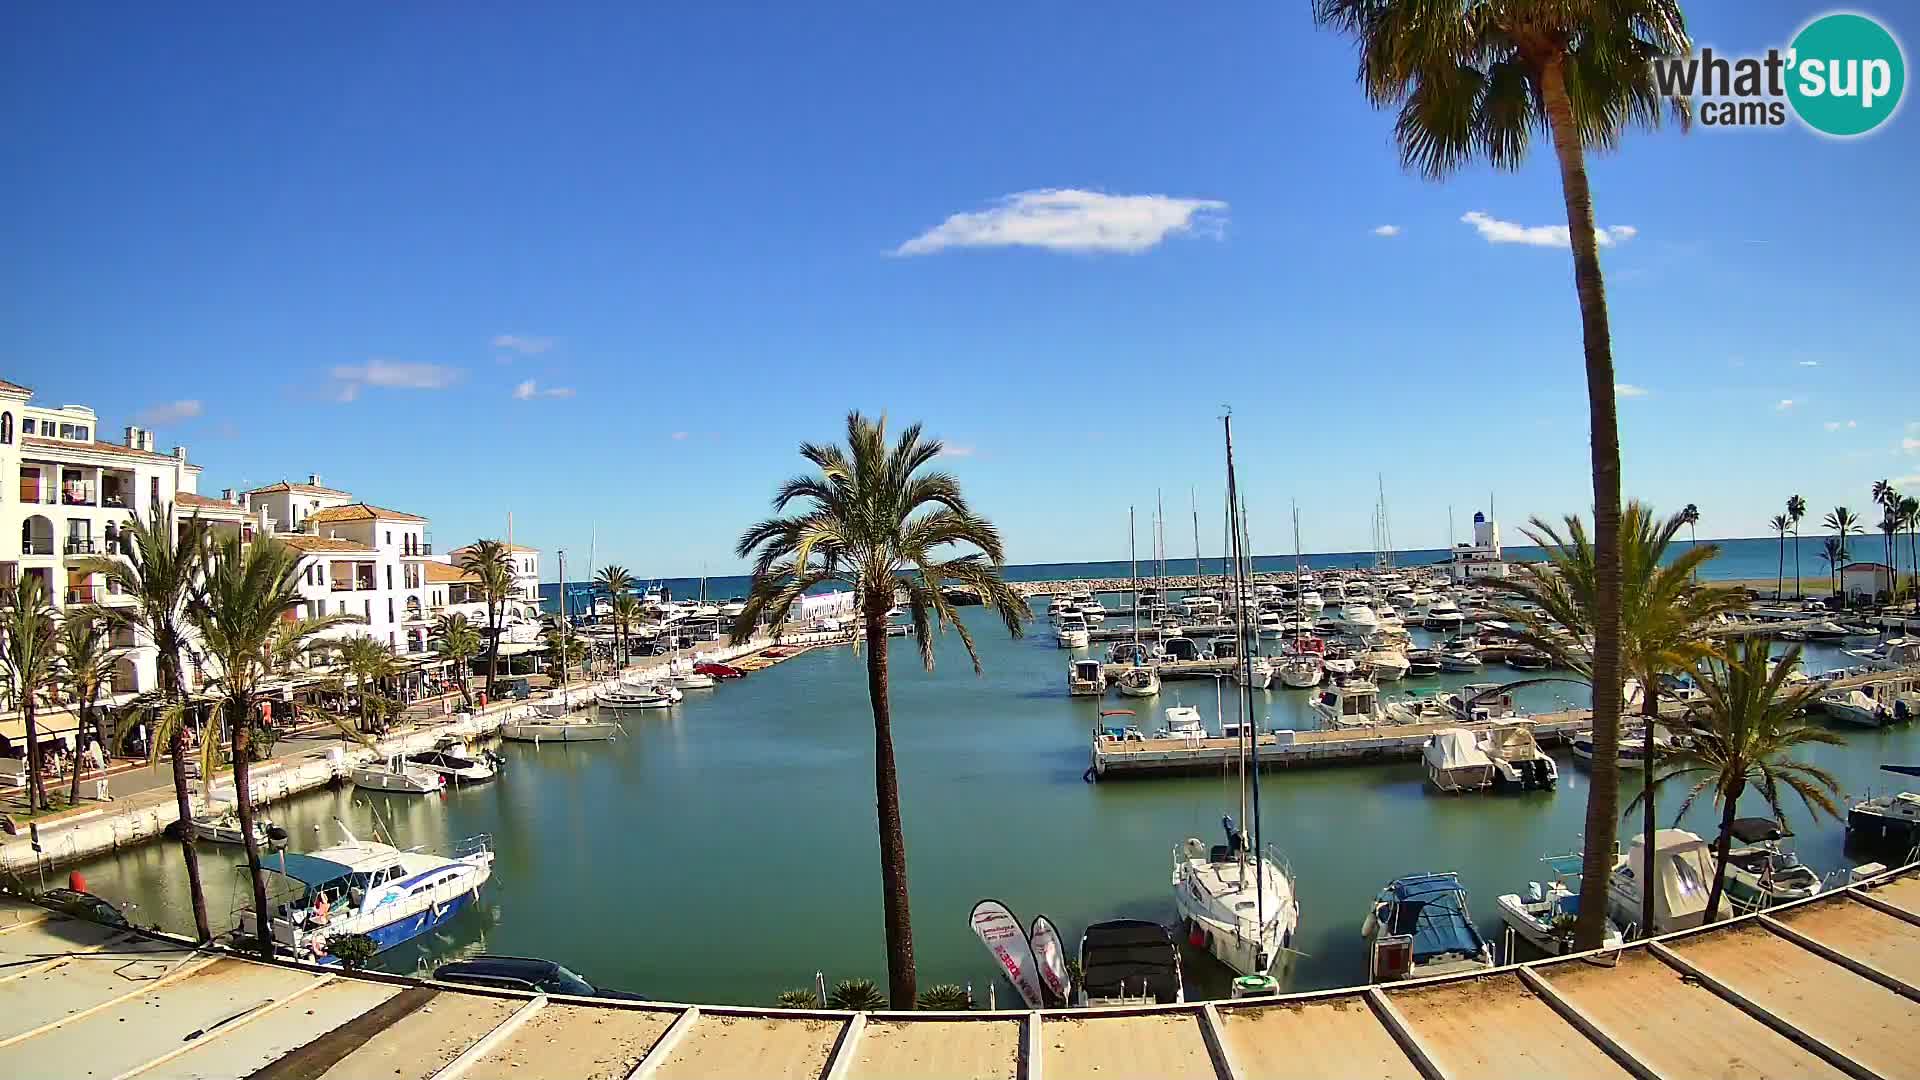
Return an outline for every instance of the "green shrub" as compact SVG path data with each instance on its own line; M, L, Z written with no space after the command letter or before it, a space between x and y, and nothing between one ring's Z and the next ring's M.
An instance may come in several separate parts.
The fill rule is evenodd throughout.
M781 992L776 999L776 1005L781 1008L796 1009L814 1009L819 1007L818 999L814 990L810 988L796 988Z
M966 1011L973 1007L968 991L962 986L955 984L936 984L919 994L917 1004L920 1009L940 1011Z
M377 944L368 936L361 934L343 934L331 938L328 943L328 953L342 964L349 971L359 970L374 958L380 950Z
M889 1000L872 980L860 978L842 980L835 985L828 999L829 1006L835 1009L854 1011L871 1011L885 1008Z

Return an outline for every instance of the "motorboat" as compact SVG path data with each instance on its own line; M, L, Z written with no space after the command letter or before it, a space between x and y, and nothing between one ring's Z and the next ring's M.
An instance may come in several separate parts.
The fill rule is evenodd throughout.
M619 724L611 720L589 720L574 718L555 718L536 716L503 722L500 730L501 736L506 740L539 743L557 743L605 741L614 739L621 731Z
M1217 617L1221 613L1222 605L1220 600L1203 594L1195 593L1182 598L1178 604L1181 615L1186 618L1194 620Z
M1480 744L1493 766L1493 788L1504 791L1550 790L1557 785L1557 766L1553 758L1540 748L1529 723L1511 723L1491 727L1479 733Z
M1209 658L1193 638L1182 636L1173 636L1165 639L1161 646L1162 655L1168 659L1178 662L1204 660Z
M1106 658L1108 664L1117 664L1145 665L1151 662L1151 652L1146 644L1139 642L1117 642L1109 647Z
M1874 697L1860 689L1831 690L1818 696L1817 702L1827 715L1842 722L1864 727L1878 727L1884 724L1886 717L1885 711Z
M1269 975L1283 964L1298 926L1299 910L1294 880L1288 867L1270 852L1256 856L1248 847L1245 833L1235 829L1231 818L1223 818L1229 843L1210 847L1195 837L1174 848L1171 884L1189 943L1204 949L1239 975Z
M1078 955L1079 978L1076 991L1077 1006L1172 1004L1185 1002L1179 949L1171 934L1161 924L1140 920L1122 919L1091 923L1084 932Z
M1411 663L1401 649L1376 644L1359 658L1361 663L1371 668L1375 681L1397 681L1406 676L1411 668Z
M1301 611L1312 614L1317 614L1323 610L1325 605L1322 595L1314 589L1308 588L1300 593L1297 604Z
M1869 649L1850 649L1844 651L1849 655L1863 662L1864 666L1877 670L1894 670L1920 664L1920 638L1902 636L1888 639Z
M1382 705L1382 709L1387 722L1399 724L1451 724L1457 722L1457 717L1437 691L1412 691L1402 698Z
M1405 876L1394 880L1379 892L1363 923L1362 936L1369 944L1369 981L1382 982L1470 972L1493 967L1492 949L1480 934L1467 910L1467 894L1454 872Z
M709 661L694 664L694 671L720 680L735 679L743 677L748 673L743 669L731 665Z
M1106 687L1105 665L1097 659L1084 658L1074 660L1068 667L1068 687L1070 696L1100 696L1104 694Z
M1160 690L1160 678L1153 667L1141 666L1124 671L1117 681L1119 691L1122 695L1136 697L1147 697L1157 695Z
M1426 608L1421 621L1422 627L1429 631L1439 633L1450 633L1458 631L1465 623L1464 612L1448 597L1436 597Z
M1380 632L1381 625L1373 609L1364 603L1348 603L1342 605L1334 619L1334 624L1340 632L1364 639Z
M638 684L621 680L600 685L596 692L598 703L604 708L620 710L663 709L678 703L685 697L679 689L663 683L649 684Z
M1442 697L1458 720L1465 722L1496 722L1524 720L1528 719L1518 708L1511 693L1498 684L1488 683L1469 683Z
M1618 858L1610 874L1608 885L1608 915L1621 926L1639 930L1639 936L1651 936L1702 926L1714 872L1714 860L1710 847L1694 833L1679 829L1663 829L1654 833L1653 926L1641 926L1643 887L1649 878L1645 837L1635 834L1625 855Z
M1522 671L1536 671L1547 670L1551 665L1551 656L1543 650L1529 647L1519 647L1509 652L1506 661L1508 667Z
M429 794L441 792L447 784L447 777L438 771L412 764L402 757L397 755L387 759L367 763L353 768L350 772L350 778L355 787L367 790L409 794Z
M1354 679L1344 683L1326 686L1313 696L1310 707L1320 717L1323 728L1358 727L1375 725L1388 720L1378 705L1378 686L1365 680Z
M1428 739L1423 750L1423 762L1429 784L1437 791L1451 793L1483 790L1493 784L1494 766L1474 732L1459 727L1434 732Z
M1458 646L1438 652L1438 660L1443 671L1460 673L1478 671L1484 666L1477 649L1464 646Z
M1502 920L1519 938L1546 955L1555 956L1573 951L1573 929L1579 913L1579 890L1583 861L1579 853L1543 858L1552 875L1545 881L1529 881L1526 894L1503 894L1496 901ZM1602 948L1620 948L1624 939L1619 927L1609 918L1604 931Z
M1197 708L1190 706L1176 706L1165 709L1166 725L1156 734L1155 738L1201 739L1208 737L1209 733L1205 727Z
M1374 613L1378 630L1383 633L1390 633L1403 630L1405 624L1397 609L1390 602L1382 601L1372 606Z
M1803 628L1799 632L1809 641L1826 641L1839 640L1853 635L1848 629L1831 620L1824 620Z
M1631 730L1623 730L1617 744L1616 764L1619 769L1638 771L1644 768L1647 745L1644 727ZM1591 732L1576 735L1568 744L1574 758L1590 766L1595 757L1594 737ZM1672 751L1673 745L1670 736L1656 733L1653 740L1653 752L1657 760Z
M1065 649L1078 649L1087 648L1090 643L1090 629L1085 619L1076 612L1061 617L1056 626L1056 636L1059 647Z
M1408 663L1407 677L1425 677L1439 674L1442 669L1441 659L1431 650L1427 649L1410 650L1404 654Z
M216 804L193 818L193 831L196 839L216 844L241 845L245 843L245 832L242 828L236 806L229 804ZM253 829L256 846L262 850L279 850L285 847L289 838L287 831L264 816L256 815L253 822Z
M1256 655L1247 659L1244 663L1236 664L1233 670L1233 677L1238 684L1251 686L1256 689L1268 689L1271 685L1275 673L1273 663L1266 656Z
M690 658L683 657L670 662L665 671L664 680L668 685L680 690L713 688L716 684L716 677L698 671L695 662Z
M1920 850L1920 793L1896 792L1881 796L1870 796L1855 803L1849 809L1846 824L1846 836L1848 843L1891 855L1898 866L1914 860L1914 851ZM1883 770L1920 776L1920 766L1882 765Z
M1821 893L1822 881L1818 874L1800 862L1795 854L1781 847L1780 842L1792 835L1781 823L1769 818L1738 818L1731 823L1730 836L1739 846L1731 847L1727 855L1724 891L1736 914L1767 909L1777 904L1810 897Z
M1262 611L1257 618L1257 632L1260 637L1272 639L1282 636L1284 632L1282 616L1276 611Z
M261 868L274 875L274 888L269 891L268 929L276 946L295 958L327 966L340 963L326 951L332 938L350 934L365 935L381 952L440 927L474 901L490 876L494 855L485 836L470 837L450 857L360 840L348 833L345 844L305 853L282 852L261 860ZM258 936L258 913L250 907L240 913L238 937L248 941Z
M486 782L495 778L499 773L500 759L490 752L475 753L459 741L452 741L425 752L409 755L407 761L414 766L439 773L450 782L458 784Z
M563 718L577 712L588 708L597 702L595 696L592 692L584 690L562 689L552 691L530 703L534 710L543 716L551 718Z

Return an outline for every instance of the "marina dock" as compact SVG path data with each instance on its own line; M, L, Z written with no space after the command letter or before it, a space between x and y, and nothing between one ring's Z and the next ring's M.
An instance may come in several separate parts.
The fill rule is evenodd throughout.
M1920 1029L1920 864L1763 912L1602 952L1497 968L1470 975L1259 998L1102 1009L941 1013L763 1009L529 994L256 960L166 937L105 927L0 897L0 1056L10 1075L303 1078L379 1076L402 1080L477 1078L632 1080L737 1076L847 1080L941 1075L1027 1079L1141 1075L1238 1080L1272 1077L1456 1080L1512 1076L1724 1077L1729 1075L1891 1077L1914 1075L1913 1031Z
M1429 736L1441 730L1460 729L1477 732L1502 725L1496 722L1439 722L1346 729L1272 732L1259 736L1260 768L1267 771L1338 765L1369 764L1419 758ZM1096 736L1092 742L1092 775L1097 779L1176 775L1217 774L1235 763L1240 741L1234 738L1118 740ZM1578 710L1532 718L1531 729L1541 746L1564 745L1592 728L1590 712Z

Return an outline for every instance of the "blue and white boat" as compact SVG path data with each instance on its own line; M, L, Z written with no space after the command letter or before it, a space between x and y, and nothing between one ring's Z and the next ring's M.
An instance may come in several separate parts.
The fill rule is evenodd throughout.
M1460 973L1493 967L1492 950L1477 929L1467 909L1467 894L1455 873L1410 875L1393 880L1379 892L1364 922L1361 934L1369 941L1369 981L1378 982Z
M269 887L271 933L276 945L294 958L326 965L339 963L328 952L328 943L338 935L361 934L371 938L382 952L437 928L475 900L489 877L494 854L485 835L464 840L454 858L357 839L341 825L348 843L307 853L278 852L263 860L263 868L276 877ZM240 913L239 936L244 943L257 936L256 913L250 908Z

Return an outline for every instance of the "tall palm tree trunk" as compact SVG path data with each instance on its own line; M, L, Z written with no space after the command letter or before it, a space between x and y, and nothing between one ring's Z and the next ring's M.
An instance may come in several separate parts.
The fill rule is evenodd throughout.
M873 594L863 598L869 692L875 727L875 779L879 846L882 875L890 1005L896 1010L914 1008L917 995L905 846L899 801L898 782L891 729L888 668L887 603Z
M1795 543L1796 577L1796 601L1803 596L1801 577L1801 565L1799 547L1800 535L1797 526L1794 532Z
M30 814L37 809L51 810L47 796L42 771L44 756L39 746L33 688L29 687L21 691L21 710L27 741L27 761L29 772L28 794Z
M1594 217L1580 136L1568 95L1563 57L1542 64L1540 81L1562 180L1583 332L1583 346L1590 414L1594 510L1595 592L1593 670L1594 760L1586 814L1580 910L1575 935L1577 949L1599 948L1604 942L1608 880L1619 815L1618 737L1622 687L1620 650L1621 582L1619 531L1621 499L1620 454L1608 317L1595 236Z
M1716 867L1704 919L1709 924L1716 920L1720 902L1723 896L1728 854L1730 849L1732 825L1737 815L1737 802L1745 787L1745 780L1736 780L1724 803L1719 833L1715 841Z
M262 959L270 959L273 955L271 917L258 842L255 832L255 816L250 787L250 739L251 719L245 711L252 706L243 699L236 699L230 703L229 716L237 814L245 848L252 888L257 934L257 948Z
M75 738L74 766L69 801L70 806L77 805L80 798L82 763L82 751L86 743L87 728L91 709L91 694L87 698L77 703L77 720Z
M207 910L204 886L199 863L189 781L186 764L187 752L185 719L175 725L169 742L181 845L198 940L202 942L210 941L213 937ZM179 643L173 641L161 645L158 661L163 682L173 695L173 700L185 708L188 701L179 664Z
M490 642L488 652L488 673L485 692L489 705L494 701L496 694L496 684L499 654L500 617L497 607L489 601L488 614L489 614Z
M1776 602L1783 593L1784 565L1784 542L1785 532L1780 532L1779 537L1779 546L1776 585Z

